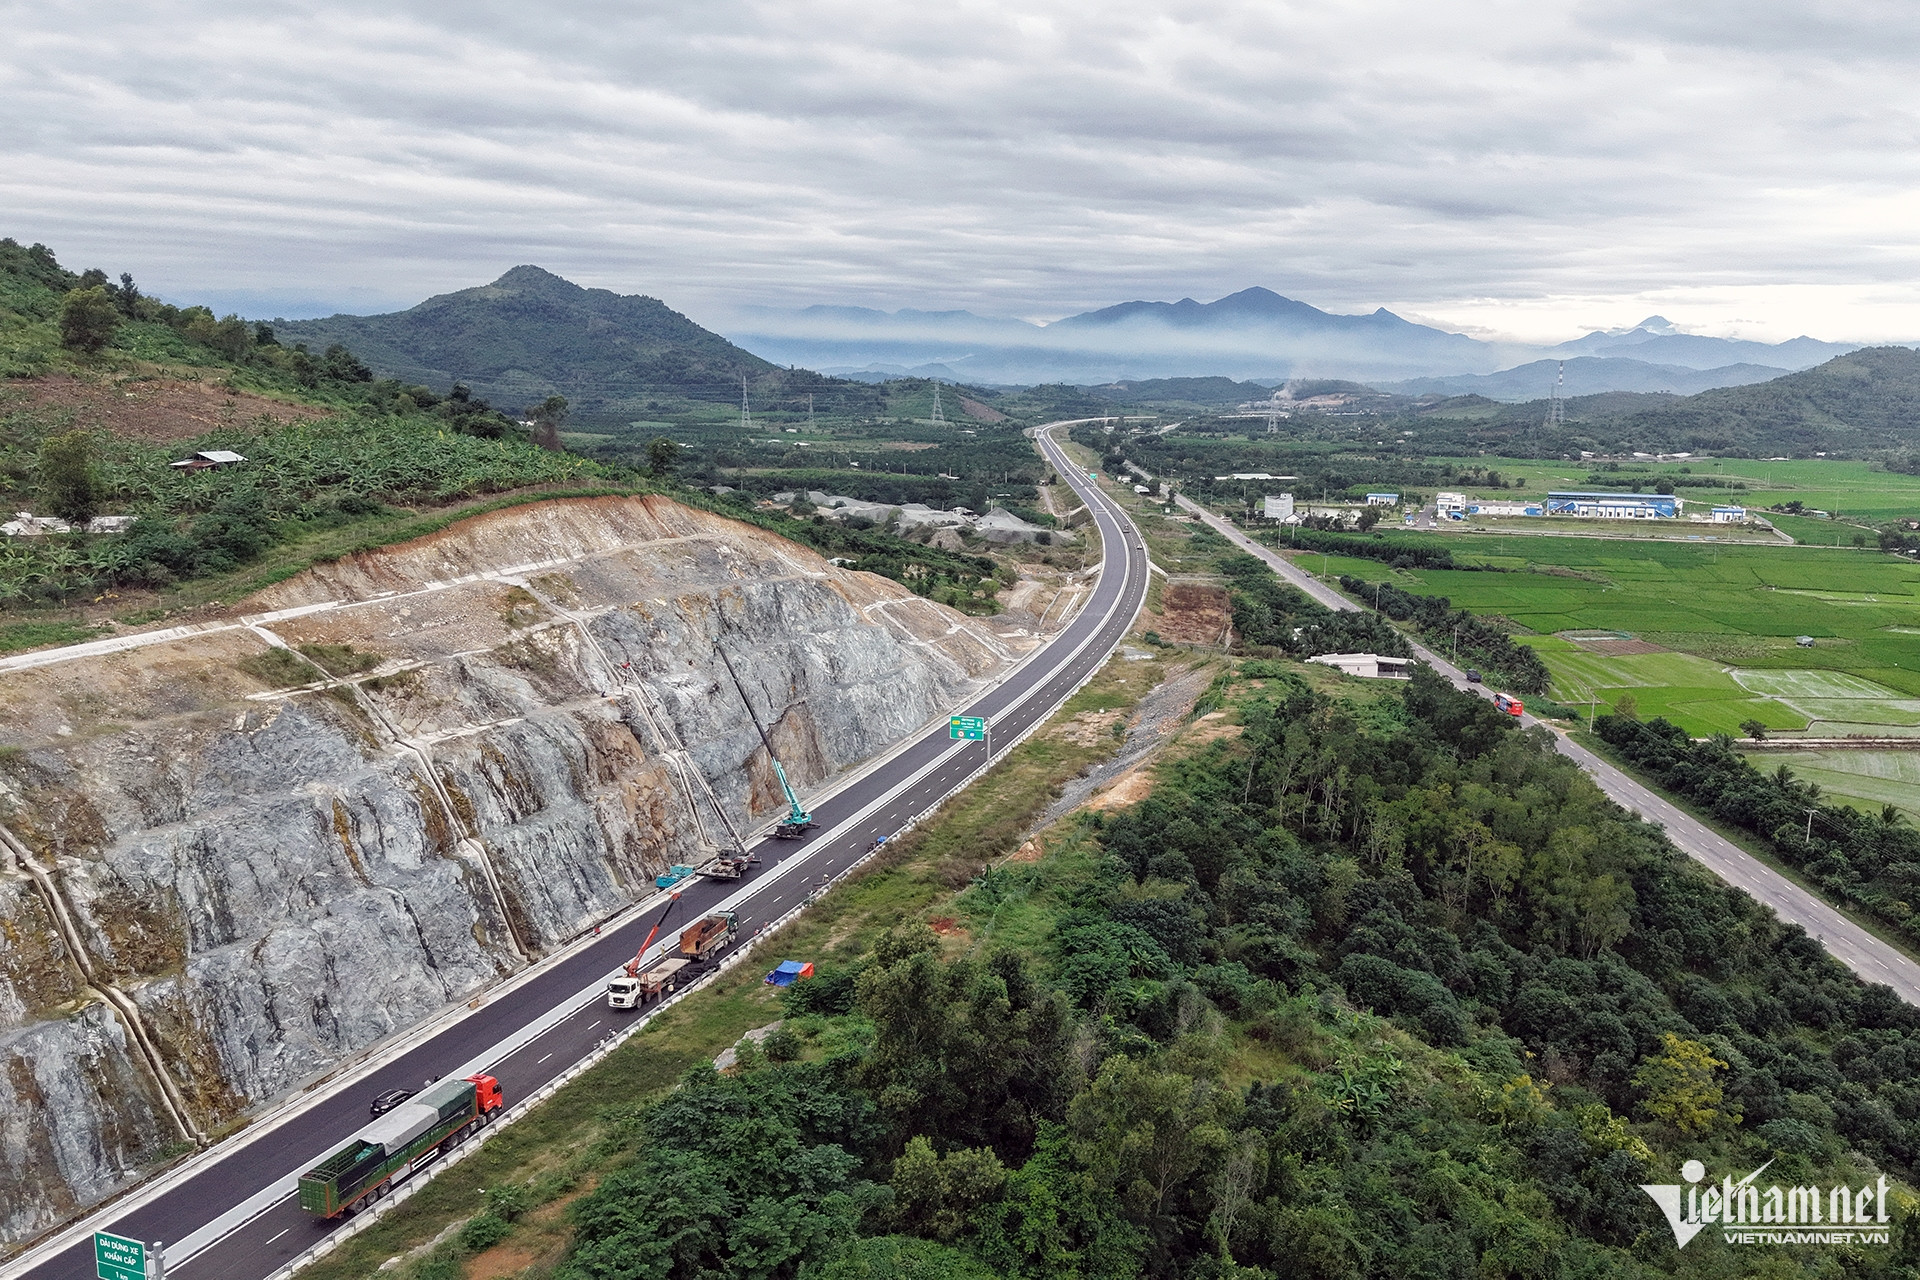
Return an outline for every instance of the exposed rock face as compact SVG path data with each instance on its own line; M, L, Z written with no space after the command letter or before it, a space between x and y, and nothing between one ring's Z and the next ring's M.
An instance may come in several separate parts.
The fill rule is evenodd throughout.
M118 1187L194 1127L207 1132L509 973L649 891L655 873L724 839L721 812L744 829L782 805L769 762L714 650L725 643L796 784L819 784L945 711L1014 656L991 630L869 575L843 572L775 536L655 498L540 503L471 520L426 539L315 569L244 603L245 615L115 652L26 666L35 656L0 663L0 822L44 874L37 884L0 853L0 1243L20 1239Z

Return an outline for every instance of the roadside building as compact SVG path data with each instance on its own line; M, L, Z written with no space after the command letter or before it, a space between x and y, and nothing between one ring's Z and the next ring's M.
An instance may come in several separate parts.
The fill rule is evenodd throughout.
M1747 513L1745 508L1738 506L1716 506L1711 509L1710 518L1712 522L1721 523L1745 523L1747 519Z
M1396 492L1370 492L1365 495L1365 501L1370 506L1380 506L1391 507L1399 505L1400 499L1400 494Z
M1293 517L1295 510L1294 494L1288 493L1263 497L1263 516L1268 519L1284 520Z
M1683 508L1683 501L1674 495L1651 493L1628 493L1585 491L1553 491L1548 494L1547 514L1582 517L1626 519L1661 518L1676 518Z
M1460 520L1465 518L1469 503L1465 494L1456 492L1441 492L1436 495L1435 503L1438 514L1444 518Z
M1331 666L1348 675L1366 678L1408 679L1412 659L1366 653L1317 655L1306 660L1310 662Z
M1479 501L1468 504L1468 514L1492 517L1513 517L1541 516L1546 512L1543 504L1537 501Z

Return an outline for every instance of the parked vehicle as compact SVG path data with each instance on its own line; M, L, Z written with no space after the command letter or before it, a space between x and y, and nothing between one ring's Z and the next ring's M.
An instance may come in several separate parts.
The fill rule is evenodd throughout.
M1476 670L1468 669L1465 674L1466 678L1469 682L1478 684L1482 682L1482 676L1480 672Z
M680 937L679 950L682 956L699 961L707 960L733 942L737 935L737 919L734 912L726 911L705 917L683 931Z
M636 976L623 974L610 980L607 991L607 1003L610 1008L629 1009L639 1007L649 1000L671 994L679 984L681 970L687 968L691 962L683 958L666 959L646 972Z
M325 1219L338 1219L389 1193L399 1182L492 1120L505 1105L497 1079L489 1075L475 1075L464 1079L440 1082L397 1104L298 1180L300 1207Z
M1495 693L1494 702L1496 708L1518 718L1523 714L1524 706L1520 700L1504 693L1505 692Z
M370 1114L375 1117L381 1116L413 1097L413 1089L389 1089L375 1096L370 1105Z
M700 867L699 873L702 877L718 880L739 880L760 860L757 856L749 854L740 856L724 856L718 857Z

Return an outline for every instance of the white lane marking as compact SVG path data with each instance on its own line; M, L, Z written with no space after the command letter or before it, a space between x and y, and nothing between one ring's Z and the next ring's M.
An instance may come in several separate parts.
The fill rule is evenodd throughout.
M285 1228L267 1241L265 1243L270 1245L288 1233L292 1228Z
M536 1066L544 1064L547 1061L553 1056L553 1051L550 1052L536 1061Z

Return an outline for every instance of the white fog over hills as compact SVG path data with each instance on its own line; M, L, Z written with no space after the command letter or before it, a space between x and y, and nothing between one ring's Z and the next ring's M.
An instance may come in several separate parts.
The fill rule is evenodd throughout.
M1040 324L964 311L880 310L859 307L749 308L718 326L733 342L770 361L845 376L931 376L992 385L1064 382L1084 385L1163 377L1218 376L1271 384L1298 377L1350 379L1408 392L1473 392L1498 399L1528 400L1548 394L1560 359L1567 360L1569 395L1614 390L1691 392L1760 381L1817 364L1858 346L1803 337L1776 344L1685 334L1657 315L1628 330L1593 333L1552 347L1485 341L1404 319L1383 308L1359 316L1332 313L1257 286L1208 303L1133 301Z

